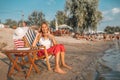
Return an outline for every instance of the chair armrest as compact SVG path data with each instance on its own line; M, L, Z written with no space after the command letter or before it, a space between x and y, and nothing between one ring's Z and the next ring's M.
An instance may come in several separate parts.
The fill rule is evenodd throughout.
M30 46L31 50L37 50L33 53L32 53L35 59L38 59L38 56L35 54L41 49L43 49L45 52L45 58L47 54L48 56L47 52L46 47L41 45L42 46L31 46L31 48Z
M46 49L46 47L42 45L40 46L32 46L29 48L34 49L42 49L40 48Z
M40 49L42 48L45 49L46 49L46 47L42 45L37 47Z

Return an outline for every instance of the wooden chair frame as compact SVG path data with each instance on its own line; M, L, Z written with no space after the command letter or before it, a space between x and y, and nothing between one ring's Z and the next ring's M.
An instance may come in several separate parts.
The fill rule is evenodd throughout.
M26 79L30 74L33 67L38 74L39 71L36 64L34 63L36 59L37 60L46 58L46 62L48 70L51 70L50 63L49 64L48 54L45 46L32 47L32 45L30 45L26 37L24 35L23 39L25 43L25 47L29 47L31 49L29 50L3 50L2 52L6 54L12 64L12 65L8 73L9 78L10 77L15 69L18 71L21 71L21 67L19 66L17 62L19 57L23 58L22 59L22 60L21 64L24 65L26 64L25 61L24 57L27 56L29 61L28 63L30 64L29 71L28 70L26 77L25 75ZM45 53L45 55L40 57L37 56L37 53L41 48L44 49ZM13 59L12 54L15 54L15 59ZM30 53L32 53L33 57L31 57Z
M25 47L31 47L33 49L36 49L41 50L39 49L44 49L45 55L43 56L38 57L36 54L37 53L33 54L34 58L34 60L37 60L46 58L46 62L48 69L48 70L52 70L51 69L48 57L49 55L48 54L45 46L40 46L32 47L32 45L29 44L27 38L25 37L23 37L23 39L25 43Z

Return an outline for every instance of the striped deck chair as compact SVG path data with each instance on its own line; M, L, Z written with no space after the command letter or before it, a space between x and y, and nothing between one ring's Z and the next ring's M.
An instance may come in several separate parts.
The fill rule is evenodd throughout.
M25 47L28 47L36 49L41 49L41 48L45 50L45 55L40 57L37 56L37 52L36 54L33 54L34 58L34 60L45 59L45 60L47 64L48 70L51 70L48 56L49 56L47 53L47 51L45 47L46 46L40 46L40 45L39 41L36 46L37 47L32 47L33 42L36 36L36 34L34 30L30 28L29 28L26 34L23 38L23 39L25 43Z
M35 60L37 60L45 58L46 60L46 62L48 70L52 70L51 69L48 57L47 51L45 47L43 46L39 46L39 44L38 42L36 47L32 47L32 44L36 36L36 35L35 31L30 28L27 30L27 32L23 38L23 40L17 40L13 42L16 44L17 48L21 48L25 47L32 48L30 49L31 51L20 50L20 52L18 49L8 50L2 50L3 54L4 52L10 60L11 63L12 61L12 66L11 66L9 71L8 73L8 77L9 77L13 74L14 70L21 71L21 66L26 64L29 63L30 65L29 70L27 72L26 79L30 74L33 67L36 71L37 72L39 72L39 70L38 70L36 65L34 64ZM45 55L40 57L37 56L37 51L40 49L42 49L40 48L44 49L45 53ZM25 59L26 56L28 56L28 60ZM14 54L14 56L11 56L11 54ZM21 58L21 60L18 59ZM33 54L28 54L31 53Z

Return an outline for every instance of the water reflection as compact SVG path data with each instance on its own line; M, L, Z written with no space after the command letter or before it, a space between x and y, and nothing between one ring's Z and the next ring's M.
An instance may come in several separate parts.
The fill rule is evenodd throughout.
M106 51L105 54L102 58L98 60L98 62L97 67L98 65L97 69L98 75L99 73L98 79L95 80L120 80L120 40L114 40L115 47L112 49Z

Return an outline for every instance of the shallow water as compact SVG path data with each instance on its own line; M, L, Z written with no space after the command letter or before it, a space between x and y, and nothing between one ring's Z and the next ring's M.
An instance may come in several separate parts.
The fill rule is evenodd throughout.
M98 65L97 69L98 77L96 80L120 80L120 40L118 41L114 41L114 45L115 44L114 48L107 50L102 58L101 57L98 61L97 67Z

